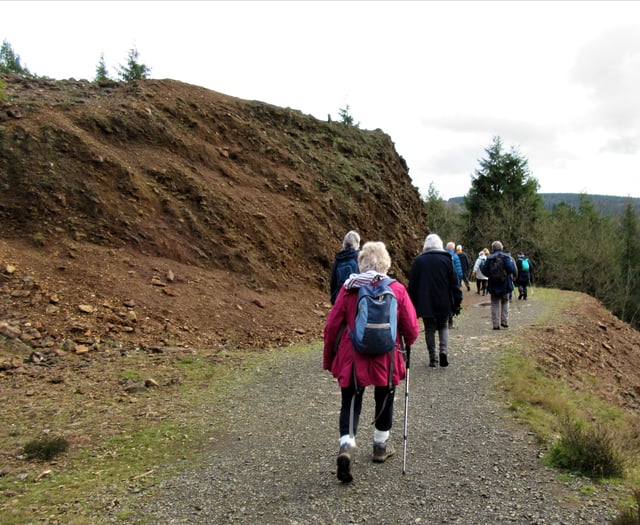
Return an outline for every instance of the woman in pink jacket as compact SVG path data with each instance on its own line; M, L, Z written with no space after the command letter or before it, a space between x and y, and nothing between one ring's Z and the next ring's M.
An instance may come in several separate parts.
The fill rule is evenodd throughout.
M374 385L375 411L376 416L373 440L373 461L382 463L395 452L388 440L392 425L395 388L405 377L406 369L400 342L402 338L407 346L413 344L420 332L415 310L404 285L394 280L390 286L397 300L397 332L395 348L391 352L374 356L361 354L353 348L350 335L353 331L357 309L358 291L361 286L376 283L387 277L386 273L392 264L384 242L368 242L363 246L358 259L360 273L352 276L344 283L328 316L324 332L323 369L330 370L341 388L342 398L339 422L340 437L337 464L337 478L345 483L352 481L351 465L356 444L355 440L365 387Z

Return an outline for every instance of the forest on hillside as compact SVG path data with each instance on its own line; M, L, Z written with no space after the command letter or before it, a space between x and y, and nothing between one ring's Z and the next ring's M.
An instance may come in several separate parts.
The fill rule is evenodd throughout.
M617 316L638 329L640 325L640 198L579 194L540 194L538 181L530 174L527 160L514 149L506 149L499 136L494 138L474 174L471 187L466 196L444 201L432 187L425 201L430 228L446 239L463 245L473 264L479 251L490 246L492 241L499 239L514 256L519 252L526 254L532 265L532 283L541 285L584 292L598 299Z
M618 216L622 215L627 204L630 203L633 209L636 214L640 213L640 198L616 196L592 194L572 193L538 193L542 199L545 209L552 211L557 205L566 205L576 209L580 207L582 195L586 197L591 201L598 212L604 215L611 215ZM462 205L464 201L464 196L449 198L448 203L454 205Z

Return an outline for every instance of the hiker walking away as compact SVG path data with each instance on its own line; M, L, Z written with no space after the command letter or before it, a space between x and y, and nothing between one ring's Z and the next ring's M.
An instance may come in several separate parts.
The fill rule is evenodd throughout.
M470 261L469 257L463 250L461 245L456 245L456 253L459 257L462 273L462 280L466 286L467 291L470 291L469 275Z
M347 233L344 238L342 244L343 248L335 256L330 275L330 296L331 304L334 304L340 288L349 276L354 273L358 273L358 257L361 239L357 232L352 230Z
M518 274L516 281L519 295L518 296L518 300L527 300L528 287L531 282L532 270L532 264L523 252L518 252L516 263Z
M476 282L476 294L484 296L486 294L488 278L483 274L482 269L486 260L489 250L485 248L479 252L474 264L472 271L475 276Z
M451 241L446 244L446 251L450 253L452 257L453 266L458 282L459 287L462 282L463 278L462 267L459 256L454 252L455 246L455 242Z
M373 462L382 463L395 452L389 438L392 426L395 388L405 377L406 371L401 345L401 338L406 345L414 344L419 332L415 310L404 285L396 280L388 280L387 273L392 263L389 254L383 242L367 242L363 246L358 259L360 273L350 276L339 291L335 304L329 312L324 331L323 369L331 371L341 389L341 405L339 419L339 452L337 460L337 478L344 483L353 480L352 467L356 446L356 438L365 387L374 386L375 414L373 441ZM397 302L395 333L395 341L390 342L392 349L384 354L367 355L357 350L353 342L360 289L369 285L376 287L389 286Z
M453 266L451 253L443 249L443 242L437 234L429 234L425 240L422 253L414 259L410 274L408 288L409 295L415 307L418 317L422 318L425 329L425 335L429 356L429 367L435 367L438 362L442 368L448 366L448 342L449 330L448 321L451 316L460 312L463 295ZM438 335L438 359L436 359L436 331Z
M451 241L447 243L445 250L452 255L452 259L455 272L457 276L458 283L458 287L460 287L463 279L462 267L459 256L455 252L455 242ZM448 325L449 329L453 329L453 315L451 315L448 321Z
M494 330L498 330L502 327L507 329L509 325L509 295L512 291L513 287L512 277L518 272L512 258L503 251L503 244L499 241L494 241L491 247L492 253L488 256L484 266L483 271L488 278L487 290L491 297L491 317Z

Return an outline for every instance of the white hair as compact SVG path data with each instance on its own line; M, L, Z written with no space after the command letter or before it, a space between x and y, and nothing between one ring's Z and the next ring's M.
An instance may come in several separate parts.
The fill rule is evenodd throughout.
M391 266L391 261L390 256L383 242L375 242L371 241L364 244L360 252L358 259L359 270L363 273L372 270L385 275Z
M443 242L441 238L436 234L429 234L425 239L424 245L422 250L425 251L432 249L438 249L443 250Z
M352 248L356 250L359 249L360 243L360 237L357 232L352 230L348 232L345 236L343 240L343 249Z

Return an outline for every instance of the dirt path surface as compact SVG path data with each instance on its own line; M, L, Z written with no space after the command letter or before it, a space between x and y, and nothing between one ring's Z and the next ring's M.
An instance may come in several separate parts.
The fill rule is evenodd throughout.
M199 469L184 472L140 494L133 510L143 512L152 523L368 524L444 523L493 524L511 523L544 524L608 523L615 515L615 500L607 494L607 487L580 491L592 481L566 477L542 465L533 434L509 421L507 411L491 387L491 376L501 350L517 332L537 322L544 309L533 297L527 302L513 302L509 330L491 331L488 300L471 292L465 295L465 308L450 336L450 367L429 369L423 332L412 349L410 380L407 473L402 476L402 458L405 384L400 385L396 398L395 421L391 436L398 453L382 465L371 462L372 425L372 392L366 392L352 484L341 484L335 476L339 390L334 379L321 369L321 348L302 353L285 353L270 369L257 371L255 379L236 388L225 407L211 407L211 412L226 411L229 423L214 440Z

